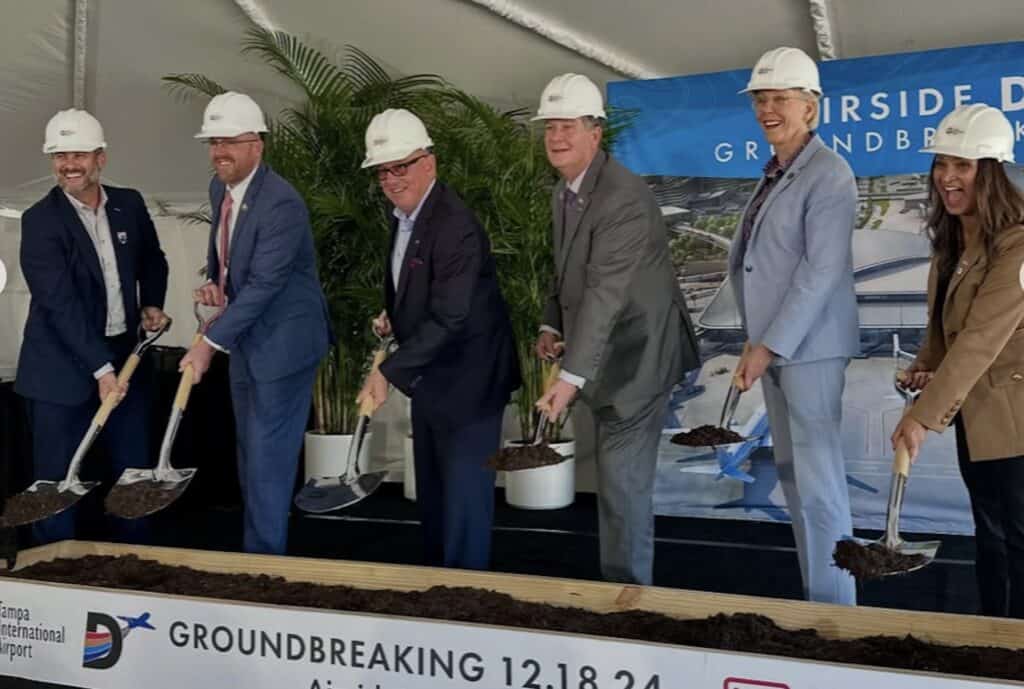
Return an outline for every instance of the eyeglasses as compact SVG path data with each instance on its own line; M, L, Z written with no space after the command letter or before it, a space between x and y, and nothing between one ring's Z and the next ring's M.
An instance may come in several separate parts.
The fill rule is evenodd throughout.
M397 178L404 177L408 172L409 167L431 154L425 153L407 162L394 164L387 167L378 166L375 171L378 178L381 182L385 181L389 174Z
M792 100L807 100L803 95L786 95L778 94L770 96L762 93L751 94L751 106L755 109L763 108L769 105L774 109L780 109L786 106L787 103Z
M211 138L206 141L207 145L212 149L214 148L238 145L258 142L261 140L257 137L242 139L219 139Z

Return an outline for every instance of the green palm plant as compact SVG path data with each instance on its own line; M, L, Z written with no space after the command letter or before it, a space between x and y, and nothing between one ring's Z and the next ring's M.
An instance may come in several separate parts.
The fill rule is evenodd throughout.
M351 433L356 413L354 401L375 343L368 329L369 318L380 312L388 235L388 205L373 177L360 171L366 129L373 116L387 108L405 107L422 117L434 141L439 163L439 177L458 192L475 213L488 232L496 258L501 286L510 309L525 384L516 396L517 416L525 439L533 436L533 402L541 396L544 370L532 352L553 269L550 234L550 193L557 176L546 160L541 129L529 125L526 109L503 112L429 74L392 77L367 54L349 46L339 64L290 34L254 29L246 35L242 51L257 56L302 91L302 104L285 110L269 125L265 159L303 195L309 208L318 254L319 270L338 343L319 371L314 393L316 428L323 433ZM219 94L226 89L205 75L177 74L163 77L171 91L182 97ZM606 130L606 144L629 120L620 114ZM560 425L548 428L552 437L560 431Z

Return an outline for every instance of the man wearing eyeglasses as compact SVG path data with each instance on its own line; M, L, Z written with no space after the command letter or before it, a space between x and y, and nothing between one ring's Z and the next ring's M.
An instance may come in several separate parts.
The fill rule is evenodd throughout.
M369 377L359 397L371 396L376 409L386 400L389 382L411 398L417 498L423 527L426 564L484 570L489 566L495 473L485 462L499 449L503 411L521 380L510 317L497 280L495 265L484 229L454 191L437 181L433 143L420 119L407 110L388 110L374 117L366 133L367 155L362 167L374 169L384 194L394 205L389 258L386 269L385 310L372 324L379 336L393 334L400 347Z
M207 370L215 350L229 353L232 402L236 428L239 477L244 505L243 545L246 552L284 554L287 546L288 515L304 430L308 419L316 368L329 347L330 333L327 307L317 274L313 239L306 206L293 187L261 161L263 147L262 134L268 131L261 110L250 97L232 91L214 97L205 110L202 129L195 137L206 141L215 175L209 186L213 218L208 250L207 283L195 291L195 301L224 310L180 362L182 372L191 365L196 383Z

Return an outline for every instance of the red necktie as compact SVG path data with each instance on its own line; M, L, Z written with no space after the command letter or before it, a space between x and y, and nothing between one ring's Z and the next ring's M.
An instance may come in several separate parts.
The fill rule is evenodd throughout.
M218 284L222 294L226 296L226 286L228 267L229 233L231 212L233 204L231 192L226 189L220 212L220 230L218 254L219 254L219 271L218 275L219 279Z

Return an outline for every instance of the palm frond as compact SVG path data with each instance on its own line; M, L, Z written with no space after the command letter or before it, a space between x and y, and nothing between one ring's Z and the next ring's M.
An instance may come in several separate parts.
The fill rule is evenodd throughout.
M271 31L261 28L255 28L248 31L243 42L243 53L254 53L304 91L311 100L342 98L349 88L346 77L332 61L320 51L303 43L299 38L282 31Z
M215 81L204 75L193 73L168 74L161 79L169 92L178 100L184 102L189 102L198 95L202 95L211 97L226 92L225 88Z

